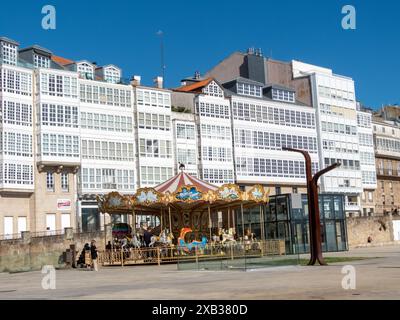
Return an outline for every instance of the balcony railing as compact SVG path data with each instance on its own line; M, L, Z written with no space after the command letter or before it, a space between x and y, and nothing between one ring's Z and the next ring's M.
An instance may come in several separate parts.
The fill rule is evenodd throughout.
M19 233L9 234L4 234L0 235L0 241L3 240L8 240L21 239L22 237L22 235L20 231Z

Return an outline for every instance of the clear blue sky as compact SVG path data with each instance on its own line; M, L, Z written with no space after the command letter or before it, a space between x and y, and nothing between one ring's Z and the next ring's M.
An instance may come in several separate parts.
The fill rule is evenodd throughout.
M136 74L141 75L144 84L151 84L152 78L160 73L160 45L156 31L163 30L165 42L166 86L171 87L177 86L181 78L193 74L196 69L203 73L234 51L243 51L252 46L262 48L264 54L280 60L298 60L332 68L335 73L350 76L356 81L356 93L359 100L375 108L387 103L400 103L398 75L400 71L400 22L400 2L392 0L349 0L345 1L333 0L277 0L273 1L265 0L238 1L234 0L204 0L200 1L182 0L144 1L128 0L122 1L48 0L2 1L0 15L0 34L19 41L23 47L38 44L52 50L54 54L75 60L84 59L102 64L114 63L122 68L124 78ZM55 5L57 12L57 30L45 30L41 28L41 7L47 4ZM357 12L357 30L343 30L341 26L341 8L346 4L355 5Z

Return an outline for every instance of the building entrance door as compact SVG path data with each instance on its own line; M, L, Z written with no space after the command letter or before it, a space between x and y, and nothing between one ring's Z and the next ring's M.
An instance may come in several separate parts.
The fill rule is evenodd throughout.
M13 217L4 217L4 233L6 236L6 238L11 238L11 236L13 233Z
M70 213L63 213L61 216L61 225L63 232L65 228L67 228L71 227L71 223L70 219L71 221Z
M56 229L56 215L54 214L47 214L46 217L46 230L49 235L54 234L54 232Z
M18 217L18 233L20 233L24 231L27 231L27 218L25 217Z

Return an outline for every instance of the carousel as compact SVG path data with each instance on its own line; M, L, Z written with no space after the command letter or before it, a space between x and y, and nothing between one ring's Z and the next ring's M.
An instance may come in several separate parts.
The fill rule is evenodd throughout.
M269 190L265 190L262 185L255 185L246 191L240 190L239 186L234 184L225 184L219 187L206 182L188 174L182 170L179 174L152 188L140 188L134 195L124 195L114 192L98 197L99 210L105 215L125 215L129 217L126 232L119 232L123 235L128 234L128 241L135 247L144 246L140 241L144 232L149 231L152 235L149 247L157 245L183 247L187 250L198 246L203 247L207 244L223 241L243 241L251 236L251 231L241 228L241 234L237 234L237 226L244 223L243 218L243 210L250 207L260 206L261 238L265 237L263 210L263 205L269 201ZM154 223L150 231L147 225L141 225L138 216L152 216ZM118 232L118 226L113 226L113 231ZM124 245L127 239L123 239Z

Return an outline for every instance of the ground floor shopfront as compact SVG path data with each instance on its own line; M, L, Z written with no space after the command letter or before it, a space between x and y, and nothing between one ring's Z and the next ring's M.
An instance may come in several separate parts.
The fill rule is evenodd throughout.
M263 213L265 239L280 239L285 241L286 252L291 253L309 253L309 228L307 194L287 194L283 195L271 196L269 203L264 205ZM344 195L336 194L321 194L319 197L322 240L322 248L324 252L344 251L348 249L346 224L344 205ZM240 235L244 230L251 229L257 238L260 239L262 231L262 224L260 224L260 208L257 207L249 209L245 209L243 216L243 224L241 221L239 209L235 211L237 224L237 230Z

